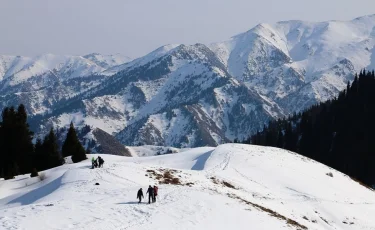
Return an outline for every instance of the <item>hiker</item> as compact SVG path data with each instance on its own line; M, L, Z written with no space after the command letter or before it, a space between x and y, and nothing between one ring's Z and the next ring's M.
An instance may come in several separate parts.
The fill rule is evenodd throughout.
M146 193L147 194L148 192L149 196L149 205L151 202L151 200L153 200L154 189L153 188L150 184L149 187Z
M93 170L96 166L96 161L94 157L92 157L92 168Z
M139 200L138 204L139 203L141 203L142 198L144 198L143 192L141 187L138 191L137 196L137 197Z
M99 156L98 155L99 168L102 168L104 163L104 160Z
M155 185L153 189L154 189L153 198L153 202L156 202L156 197L158 194L158 187Z

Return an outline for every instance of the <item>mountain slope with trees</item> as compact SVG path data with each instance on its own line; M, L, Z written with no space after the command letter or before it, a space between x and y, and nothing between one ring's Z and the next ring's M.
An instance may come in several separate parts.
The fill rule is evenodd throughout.
M347 89L341 92L338 97L323 103L313 106L309 109L285 119L270 122L262 131L250 137L245 143L249 143L259 145L279 147L294 151L332 167L370 185L375 185L375 92L375 75L374 71L361 71L359 75L356 75L354 81L347 84Z

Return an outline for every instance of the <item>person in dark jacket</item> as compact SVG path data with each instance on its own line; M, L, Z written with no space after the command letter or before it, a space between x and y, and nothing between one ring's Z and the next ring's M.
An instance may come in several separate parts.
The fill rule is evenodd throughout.
M148 192L149 196L149 205L151 202L151 200L153 200L154 189L153 188L150 184L149 187L146 193L147 194Z
M139 200L138 204L139 203L141 203L142 198L144 198L143 192L141 187L138 191L137 196L137 197Z
M97 159L99 163L99 168L102 168L104 163L104 160L99 156L98 155L98 159Z

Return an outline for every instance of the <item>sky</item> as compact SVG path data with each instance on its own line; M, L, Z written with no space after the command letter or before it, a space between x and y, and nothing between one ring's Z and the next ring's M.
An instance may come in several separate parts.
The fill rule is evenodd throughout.
M200 43L207 44L226 40L235 35L246 31L260 23L274 23L278 21L293 20L321 21L334 20L350 20L360 16L375 14L375 0L224 0L97 0L0 0L0 55L11 55L34 56L45 53L73 55L83 55L95 52L105 54L119 53L134 58L144 55L165 44L189 44Z

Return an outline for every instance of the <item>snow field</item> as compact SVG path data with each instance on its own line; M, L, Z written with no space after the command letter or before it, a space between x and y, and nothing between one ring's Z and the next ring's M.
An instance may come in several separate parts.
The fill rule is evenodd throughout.
M372 217L375 213L374 203L375 197L374 192L362 186L340 173L314 161L284 150L273 148L234 144L228 144L213 148L196 148L179 153L158 156L129 158L109 155L102 155L105 161L104 168L90 170L90 160L75 164L69 164L43 172L47 176L43 181L23 175L12 180L0 181L0 229L225 229L375 229L375 222ZM169 170L183 185L159 184L159 195L156 203L149 205L145 203L137 204L136 192L141 186L145 193L148 186L156 184L164 180L151 175L151 171L161 174ZM334 177L327 176L330 171Z

